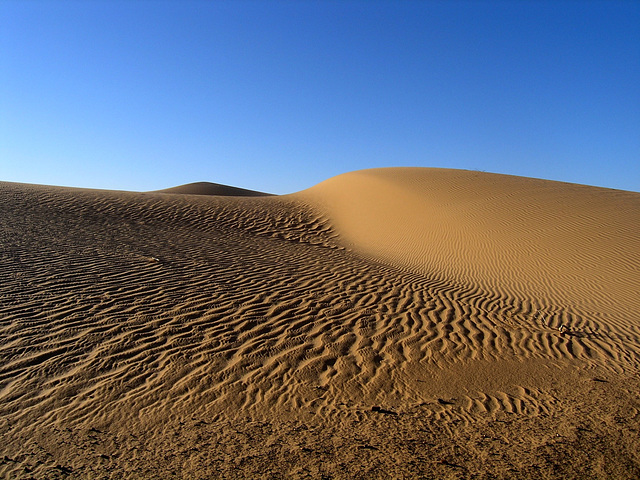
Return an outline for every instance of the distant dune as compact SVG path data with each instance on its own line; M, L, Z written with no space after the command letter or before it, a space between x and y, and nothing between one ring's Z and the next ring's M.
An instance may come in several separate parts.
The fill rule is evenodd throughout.
M156 193L184 194L199 195L233 196L253 197L258 196L269 196L270 194L236 187L207 182L197 182L156 191Z
M0 183L0 475L6 478L606 478L640 478L640 308L640 193L469 171L415 168L352 171L292 195L276 196L205 182L145 194Z

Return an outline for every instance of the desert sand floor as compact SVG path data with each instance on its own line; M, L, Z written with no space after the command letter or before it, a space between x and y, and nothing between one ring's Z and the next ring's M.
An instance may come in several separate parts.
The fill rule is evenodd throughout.
M5 478L185 478L321 478L325 479L426 478L640 478L640 193L475 172L432 169L379 169L343 174L300 193L283 196L244 196L252 192L200 184L146 194L0 183L0 474Z

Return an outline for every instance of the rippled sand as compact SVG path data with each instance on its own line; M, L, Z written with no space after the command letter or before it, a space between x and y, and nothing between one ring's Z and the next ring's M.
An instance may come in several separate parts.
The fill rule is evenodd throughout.
M640 308L640 194L563 183L465 171L430 169L380 169L348 173L291 196L265 196L213 184L196 184L148 194L0 183L0 474L8 478L640 478Z

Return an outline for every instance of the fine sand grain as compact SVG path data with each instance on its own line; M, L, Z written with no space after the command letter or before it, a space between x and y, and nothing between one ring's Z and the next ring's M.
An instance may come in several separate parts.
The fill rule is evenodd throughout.
M417 168L367 170L341 175L295 195L275 196L209 183L192 184L158 192L133 193L0 183L0 474L5 478L328 478L629 478L640 478L640 194L570 184L476 172Z

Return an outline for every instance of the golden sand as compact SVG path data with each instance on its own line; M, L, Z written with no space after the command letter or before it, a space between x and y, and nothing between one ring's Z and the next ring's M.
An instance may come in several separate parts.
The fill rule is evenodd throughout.
M194 184L152 193L116 192L0 183L0 472L4 478L610 478L640 478L640 227L640 193L476 172L400 167L352 172L292 195L272 196L214 184Z

